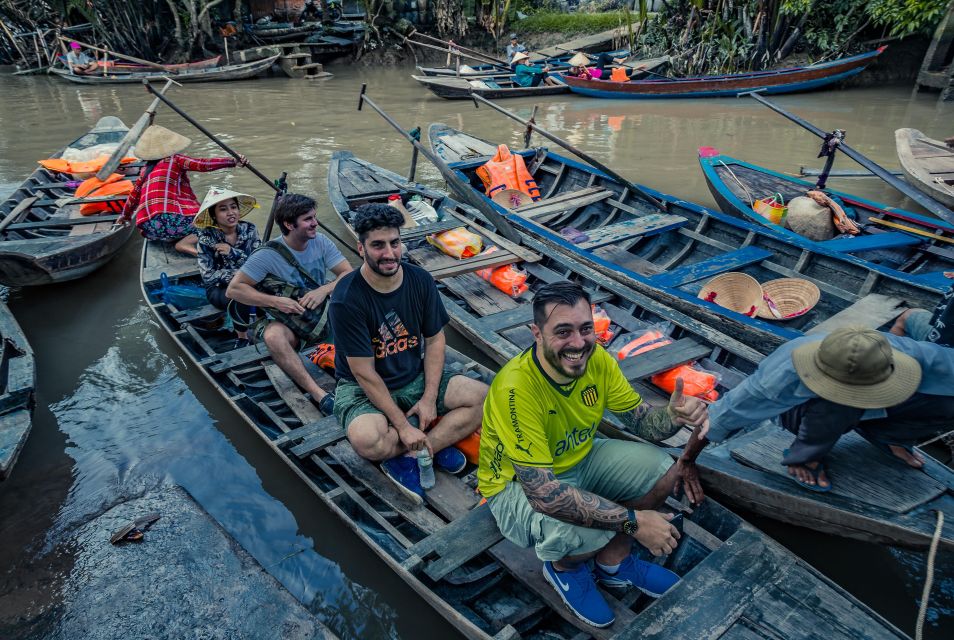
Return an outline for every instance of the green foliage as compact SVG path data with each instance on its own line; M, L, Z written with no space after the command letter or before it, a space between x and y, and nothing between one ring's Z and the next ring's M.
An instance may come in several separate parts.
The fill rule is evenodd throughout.
M625 17L623 12L591 13L545 13L541 12L530 16L523 20L511 23L511 26L523 33L543 33L550 32L567 34L572 33L596 33L617 27L625 23Z
M948 0L868 0L866 10L876 24L889 27L891 36L902 36L920 32L929 32L938 22L944 14L948 4Z

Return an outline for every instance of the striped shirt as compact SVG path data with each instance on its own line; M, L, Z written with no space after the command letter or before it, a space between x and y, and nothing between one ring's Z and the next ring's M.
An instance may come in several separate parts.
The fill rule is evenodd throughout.
M169 157L160 159L149 174L141 173L125 204L121 217L127 220L135 216L135 224L138 226L160 214L170 213L193 218L199 211L199 202L191 187L187 174L188 171L208 172L236 166L236 160L228 158L197 159L182 155L176 154Z

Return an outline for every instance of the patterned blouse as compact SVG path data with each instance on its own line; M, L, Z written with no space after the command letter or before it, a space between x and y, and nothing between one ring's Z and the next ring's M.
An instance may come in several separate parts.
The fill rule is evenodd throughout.
M198 264L203 283L207 287L228 285L235 273L244 263L252 252L260 246L261 242L254 224L244 221L239 221L237 231L237 240L230 253L226 256L218 255L215 249L216 244L226 242L224 232L217 227L209 227L198 230Z
M199 211L199 202L191 187L187 174L188 171L208 172L236 166L236 161L232 158L197 159L178 154L159 160L149 174L140 174L124 206L121 217L126 220L135 216L135 224L138 226L160 214L170 213L193 218Z

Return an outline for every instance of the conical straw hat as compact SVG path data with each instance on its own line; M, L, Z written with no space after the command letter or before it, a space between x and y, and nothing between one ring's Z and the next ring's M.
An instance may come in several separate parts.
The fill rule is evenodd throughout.
M747 274L739 272L729 272L717 276L705 284L699 292L698 297L726 308L751 317L756 315L759 305L762 304L763 291L757 280Z
M818 302L820 298L820 290L815 284L808 280L797 278L781 278L762 283L763 295L763 300L758 309L758 316L765 319L781 320L793 318L803 315L812 309ZM777 309L778 314L772 312L771 304Z
M235 198L239 204L240 214L240 218L243 218L254 209L259 207L257 201L253 196L233 191L220 187L212 186L201 204L200 210L193 221L193 225L198 228L203 228L215 226L215 222L210 210L216 205L221 202Z
M504 189L495 194L492 198L494 202L508 210L515 209L533 202L532 197L521 191L514 189Z
M584 54L579 52L569 59L569 65L574 66L584 66L590 64L590 59Z
M151 125L141 136L134 149L134 153L138 158L148 161L161 159L183 151L192 143L190 139L159 125Z
M528 54L524 52L518 52L513 55L511 60L511 64L514 64L523 60L528 60L529 58Z

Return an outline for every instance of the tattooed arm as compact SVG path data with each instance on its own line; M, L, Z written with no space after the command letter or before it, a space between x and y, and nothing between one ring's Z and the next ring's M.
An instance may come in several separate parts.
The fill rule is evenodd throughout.
M674 391L667 406L654 409L641 402L631 411L617 415L629 431L652 442L659 442L670 437L679 431L683 425L708 428L708 413L706 403L699 399L684 394L682 378L677 378Z
M559 520L584 527L616 531L622 531L623 523L629 519L627 508L589 492L560 481L550 468L523 466L514 463L513 468L530 504L535 511ZM670 517L654 511L642 510L636 512L636 519L639 526L634 538L649 549L656 556L669 553L675 548L679 534L669 522Z

